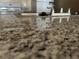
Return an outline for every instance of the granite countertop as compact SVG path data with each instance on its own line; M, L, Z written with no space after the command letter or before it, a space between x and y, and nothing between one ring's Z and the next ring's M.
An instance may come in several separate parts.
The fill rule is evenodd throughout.
M53 16L52 18L48 17L47 18L33 17L20 17L12 16L6 15L8 16L1 16L0 19L0 59L79 59L79 17L77 16L71 16L68 22L67 19L64 18L62 22L60 24L59 19L59 18L56 19L52 21Z

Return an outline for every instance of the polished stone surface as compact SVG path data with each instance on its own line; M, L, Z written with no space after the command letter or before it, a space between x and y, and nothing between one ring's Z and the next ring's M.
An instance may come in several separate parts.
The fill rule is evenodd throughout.
M79 16L70 16L69 18L69 16L63 19L60 19L63 17L36 17L30 16L26 17L10 15L0 15L0 59L79 59Z

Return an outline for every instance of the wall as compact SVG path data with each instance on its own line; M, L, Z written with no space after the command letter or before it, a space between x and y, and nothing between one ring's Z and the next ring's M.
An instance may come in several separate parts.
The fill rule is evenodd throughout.
M31 8L32 12L36 12L37 7L35 6L37 5L36 0L31 0L31 6L32 10Z
M22 0L0 0L0 2L20 2Z
M53 7L48 3L51 1L53 2L55 0L37 0L37 12L41 13L42 12L50 13L51 11L52 10L47 8L49 7Z
M32 8L31 4L31 0L21 0L22 6L25 7L28 12L29 12L33 11L30 9Z
M14 2L15 3L19 3L23 6L21 7L25 7L27 12L32 12L33 7L32 9L33 6L32 3L33 0L0 0L0 3L4 3L2 4L6 3L10 3ZM35 6L35 5L34 4L34 6Z

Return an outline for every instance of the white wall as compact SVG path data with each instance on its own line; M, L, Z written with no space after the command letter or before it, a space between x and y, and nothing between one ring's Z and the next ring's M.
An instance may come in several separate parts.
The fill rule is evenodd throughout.
M4 3L2 4L6 3L10 3L15 2L13 3L18 3L22 4L22 6L27 8L28 11L31 11L31 0L0 0L0 3Z
M51 7L52 6L48 4L50 3L48 2L53 1L55 0L37 0L37 12L42 13L40 12L45 12L50 13L51 10L49 9L47 9L47 7Z
M51 0L38 0L36 2L37 3L37 7L33 3L35 2L32 3L32 1L34 1L34 0L0 0L0 2L8 2L9 4L10 2L17 2L17 3L21 3L23 7L23 6L26 7L29 12L33 10L36 10L31 7L36 7L37 8L37 12L43 12L43 11L50 12L50 9L47 9L47 7L50 7L50 5L49 5L49 1L51 1ZM33 4L33 6L31 4ZM53 0L52 1L53 1Z
M31 11L31 0L21 0L22 6L27 8L28 11Z
M0 2L20 2L22 0L0 0Z

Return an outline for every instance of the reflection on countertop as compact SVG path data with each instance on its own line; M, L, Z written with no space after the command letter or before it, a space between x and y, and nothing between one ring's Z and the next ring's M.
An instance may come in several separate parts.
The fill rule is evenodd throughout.
M1 16L0 17L0 48L1 46L0 51L0 59L79 59L79 16L75 16L63 17L31 17L33 16L29 17L22 17L11 15L3 15Z
M35 29L37 29L41 31L45 30L49 30L52 29L52 24L56 22L55 21L58 23L60 23L67 22L65 23L69 22L70 18L70 16L66 16L65 18L65 16L59 17L39 17L41 16L37 17L31 17L33 16L27 17L21 17L23 16L19 17L18 17L14 15L0 15L0 19L2 19L0 21L4 22L3 23L7 22L6 23L10 23L10 25L13 21L14 23L15 24L20 25L18 24L19 22L21 26L22 22L20 21L26 21L24 22L28 21L27 22L29 21L31 23L28 23L33 25L31 26L35 27ZM6 26L8 25L10 27L13 27L11 26L10 26L7 24L6 25L4 24L1 25ZM19 21L16 23L14 22ZM16 25L16 27L17 27L17 26ZM28 24L27 24L27 25L28 25Z

